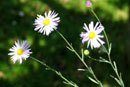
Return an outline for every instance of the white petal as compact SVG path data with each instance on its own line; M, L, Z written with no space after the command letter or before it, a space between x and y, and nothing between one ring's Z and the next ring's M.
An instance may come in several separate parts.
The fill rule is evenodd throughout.
M87 37L88 37L88 33L84 32L83 31L80 35L80 37L84 38Z
M84 43L90 39L88 38L83 38L82 41L82 43Z
M86 24L84 22L84 27L83 27L88 33L89 30Z
M91 43L94 47L95 48L99 48L100 47L100 43L95 39L93 39L92 41L91 39Z
M8 55L14 55L16 53L12 52L14 53L8 53Z
M22 61L22 58L19 58L19 62L21 65Z
M94 30L94 24L92 20L91 23L90 22L89 27L90 31Z
M48 16L50 16L52 12L51 13L51 9L50 11L49 9Z
M96 32L98 34L100 34L104 29L104 27L100 25L100 26L97 27Z
M91 40L88 40L88 42L87 49L89 47Z
M16 42L15 40L15 44L18 49L20 47L19 40Z
M99 25L99 22L97 22L94 28L94 30L96 30L98 25Z
M105 45L105 42L98 38L96 39L100 42L99 43L103 45L104 43Z
M104 38L104 36L102 35L96 35L97 38Z

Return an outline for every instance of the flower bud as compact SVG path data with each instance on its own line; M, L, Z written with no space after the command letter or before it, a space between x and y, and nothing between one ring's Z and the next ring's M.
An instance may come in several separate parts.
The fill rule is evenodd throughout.
M93 6L92 5L91 1L89 0L86 1L86 6L89 7Z

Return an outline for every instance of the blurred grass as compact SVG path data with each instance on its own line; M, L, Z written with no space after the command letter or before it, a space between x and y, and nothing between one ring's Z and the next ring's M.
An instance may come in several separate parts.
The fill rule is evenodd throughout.
M37 14L44 14L44 11L48 11L49 9L54 10L59 13L61 20L59 24L58 29L70 42L72 42L76 50L80 53L81 46L82 47L86 48L86 44L84 47L81 43L79 35L82 30L83 32L83 23L87 23L87 24L91 21L97 21L95 17L91 13L85 5L85 0L7 0L1 0L0 5L0 34L0 87L6 87L10 86L21 87L51 87L49 86L56 87L67 87L62 82L60 78L56 76L53 72L47 71L39 64L33 60L29 59L22 64L21 65L17 64L12 64L8 55L8 49L11 48L14 43L14 41L19 39L23 40L27 39L31 46L33 52L32 56L36 57L40 60L44 61L51 66L60 71L69 79L73 80L75 82L81 86L79 87L96 87L96 85L92 83L87 79L86 74L88 73L82 72L78 72L77 69L80 68L84 68L84 67L75 55L66 49L66 44L54 30L49 36L45 36L39 33L34 31L33 23L35 18ZM129 9L128 0L92 0L94 9L104 26L110 40L113 44L112 54L112 58L116 61L120 71L122 72L124 81L126 85L126 87L130 86L129 80L130 80L129 72L130 66L130 61L128 61L127 47L128 37L127 33L128 29L127 24L129 15L128 12ZM113 87L113 85L118 85L109 77L109 73L114 74L109 65L99 63L86 59L86 61L94 70L98 78L104 83L105 87ZM97 58L97 51L100 49L95 49L94 51L90 51L90 56L91 55ZM103 56L105 54L99 54Z

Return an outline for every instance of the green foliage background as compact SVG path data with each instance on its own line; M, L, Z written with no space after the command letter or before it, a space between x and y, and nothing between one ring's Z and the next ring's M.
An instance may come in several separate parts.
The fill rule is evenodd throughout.
M35 19L37 14L44 14L44 11L48 11L49 9L54 10L59 13L61 20L58 27L58 31L59 31L72 43L76 50L77 50L79 54L82 47L86 50L86 43L83 47L79 34L83 31L83 23L87 23L87 24L91 21L97 22L96 18L92 14L85 5L85 0L0 0L0 87L58 87L69 87L62 83L62 79L60 78L54 73L50 71L46 71L43 66L29 58L20 65L17 63L13 64L8 55L9 51L8 49L11 48L15 41L19 39L22 40L28 40L31 46L32 52L33 52L32 56L40 60L45 62L49 65L61 72L69 79L77 83L81 87L96 87L96 85L91 82L87 79L87 72L78 72L77 69L80 68L85 68L75 55L66 49L66 44L58 34L54 30L49 36L45 36L39 33L34 31L33 23ZM130 76L130 62L128 58L128 33L127 35L128 29L128 18L129 16L128 11L129 9L128 0L92 0L93 5L94 9L104 26L109 38L110 42L112 42L112 57L117 63L119 71L122 72L124 82L126 87L130 87L130 82L129 84ZM105 87L114 87L114 85L118 86L110 76L110 74L115 75L112 70L111 67L106 64L94 62L95 61L90 60L86 57L87 64L93 68L97 77L102 81ZM90 51L90 55L96 58L100 56L106 56L98 51L101 49L95 49Z

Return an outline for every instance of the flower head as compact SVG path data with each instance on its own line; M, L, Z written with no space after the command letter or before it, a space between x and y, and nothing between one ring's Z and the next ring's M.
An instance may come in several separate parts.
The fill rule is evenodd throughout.
M86 5L87 7L91 7L92 5L91 1L90 0L86 0Z
M8 55L11 55L12 56L11 59L13 62L14 63L18 60L20 64L22 63L22 59L26 60L30 55L32 52L31 53L29 48L30 46L26 40L21 42L20 44L18 39L18 41L14 43L16 44L11 48L8 50L11 51Z
M94 23L92 22L91 21L88 27L84 22L84 27L83 28L88 32L82 32L80 35L80 36L82 39L82 43L86 42L87 40L88 42L87 49L89 46L90 45L91 45L91 49L96 48L98 48L105 43L105 42L100 39L101 38L105 37L103 35L99 35L104 29L105 28L101 25L99 25L98 21L94 27Z
M53 11L49 10L48 14L46 11L44 14L44 16L40 15L37 15L37 17L34 22L35 28L34 30L36 31L39 30L39 32L45 34L43 35L48 35L53 31L57 29L58 23L59 21L60 23L60 19L61 18L57 17L58 13L56 13Z

